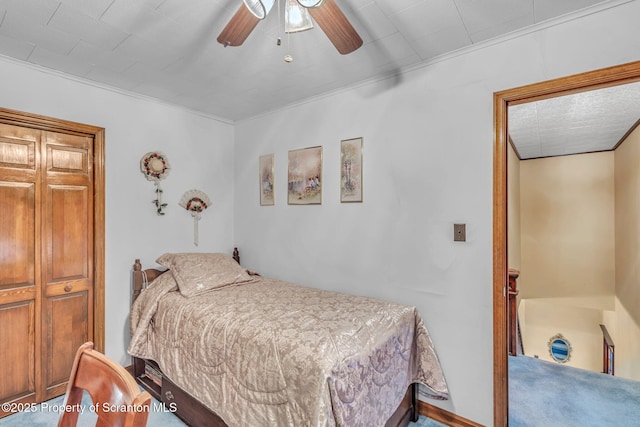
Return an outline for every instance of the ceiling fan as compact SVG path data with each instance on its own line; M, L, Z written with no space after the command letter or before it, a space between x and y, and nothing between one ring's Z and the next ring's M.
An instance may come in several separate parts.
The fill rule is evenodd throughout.
M314 20L341 54L347 54L356 50L362 45L363 41L334 0L295 0L302 7L306 9ZM265 18L276 0L243 0L243 3L219 35L217 41L225 46L240 46L247 38L260 21Z

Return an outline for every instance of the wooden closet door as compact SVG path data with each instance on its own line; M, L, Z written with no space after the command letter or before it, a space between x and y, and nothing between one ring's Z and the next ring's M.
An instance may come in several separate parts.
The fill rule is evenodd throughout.
M39 386L40 368L40 299L41 285L39 265L40 255L40 214L37 208L39 201L38 182L39 178L38 163L41 131L0 124L0 312L0 397L0 401L35 402Z
M92 150L93 141L90 137L43 131L42 144L43 169L42 178L42 233L42 297L43 369L45 384L44 400L64 393L76 350L82 343L93 339L93 192Z
M64 393L76 351L82 343L94 339L94 217L93 138L84 134L61 133L0 123L0 402L40 402ZM0 410L0 417L7 414Z

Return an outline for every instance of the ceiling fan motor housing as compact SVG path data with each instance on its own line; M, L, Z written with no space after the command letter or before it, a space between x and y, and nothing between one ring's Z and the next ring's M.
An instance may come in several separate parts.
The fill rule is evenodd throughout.
M307 8L317 7L321 6L324 2L326 0L297 0L300 5Z
M344 55L352 52L363 46L363 41L334 0L296 0L298 4L308 10L314 21L327 36L339 53ZM225 46L241 46L246 39L260 21L265 18L267 14L273 7L275 0L243 0L244 5L241 6L225 27L216 40Z

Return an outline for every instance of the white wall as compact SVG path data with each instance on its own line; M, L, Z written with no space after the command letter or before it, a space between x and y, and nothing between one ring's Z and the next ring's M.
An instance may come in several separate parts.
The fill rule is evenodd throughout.
M521 220L521 174L520 161L512 145L508 143L507 152L508 150L507 171L507 215L507 221L508 225L507 234L507 238L508 268L520 271L522 263ZM516 299L520 300L521 296L519 294Z
M635 1L604 11L509 39L436 62L392 80L381 81L306 102L294 107L240 122L236 125L235 174L235 240L242 250L243 264L269 276L320 287L382 297L416 305L425 319L439 355L452 394L449 402L429 402L487 426L493 424L492 283L492 250L493 92L640 59L640 30L635 17L640 16L640 2ZM286 202L287 151L316 145L324 146L324 193L322 206L288 206ZM364 136L364 204L340 204L339 200L339 140ZM275 152L276 206L260 208L258 189L258 156ZM452 223L467 223L467 243L453 243Z
M0 59L0 106L42 115L104 127L106 131L106 324L105 340L106 354L127 366L131 362L125 351L129 341L128 313L130 304L131 270L135 257L150 267L162 251L180 251L195 250L193 243L193 220L186 210L176 205L185 191L195 187L204 191L212 198L213 206L204 213L200 225L200 250L232 251L233 242L233 125L150 100L146 100L103 89L6 59ZM164 199L168 204L165 217L157 216L152 201L155 197L153 183L145 179L139 168L140 159L147 151L162 150L167 156L173 169L163 183Z
M612 336L615 346L615 374L640 381L640 286L640 250L638 243L640 204L640 128L636 128L615 151L615 165L616 169L615 184L616 197L615 214L616 254L616 284L615 329Z
M613 319L614 327L612 337L615 347L615 375L619 377L628 378L636 381L640 381L640 364L638 360L638 355L640 355L640 326L637 319L638 313L630 310L620 299L616 297L616 306L613 315Z
M521 273L518 283L521 299L543 298L580 297L602 300L601 310L613 310L614 304L616 268L614 159L614 151L601 152L525 160L520 162L521 232Z
M526 333L523 327L523 344L526 356L538 356L540 359L556 363L550 354L548 343L550 339L559 333L570 342L572 350L569 361L565 365L597 372L602 372L602 333L599 325L603 323L603 310L583 307L561 298L542 299L523 299L520 304L521 324L526 324Z

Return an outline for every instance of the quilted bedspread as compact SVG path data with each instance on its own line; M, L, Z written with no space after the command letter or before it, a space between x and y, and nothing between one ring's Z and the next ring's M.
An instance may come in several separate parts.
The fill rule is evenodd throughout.
M230 426L382 426L399 405L409 384L417 382L425 385L434 398L448 399L447 386L429 335L416 308L376 299L320 290L260 277L247 283L219 288L188 299L179 293L173 275L169 271L156 279L138 298L132 307L131 318L132 339L128 350L133 356L155 360L168 378L213 410Z

